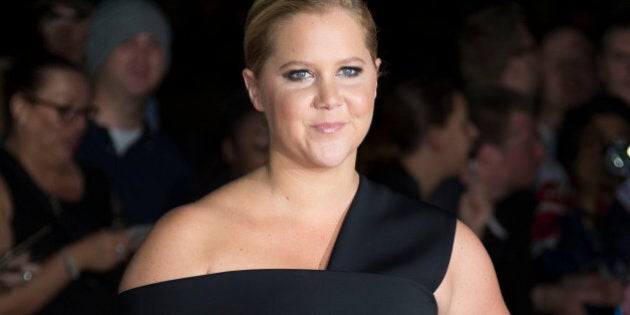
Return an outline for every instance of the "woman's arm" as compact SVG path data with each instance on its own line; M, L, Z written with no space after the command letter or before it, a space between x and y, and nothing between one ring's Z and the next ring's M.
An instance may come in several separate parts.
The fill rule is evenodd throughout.
M43 263L39 272L34 276L30 282L0 294L0 314L21 314L34 313L48 302L62 289L69 283L71 279L66 270L60 253L56 253L49 258Z
M471 230L458 220L457 224L451 258L445 278L436 291L435 296L438 304L439 314L509 314L502 297L492 263L483 245Z
M121 282L119 291L123 291L148 284L170 280L206 274L208 270L208 262L205 257L210 248L203 246L206 233L213 230L211 221L200 219L197 214L198 210L195 206L185 206L169 212L158 221L140 247L129 264Z
M116 247L121 244L129 246L130 238L123 233L117 233L103 230L89 235L53 254L42 263L41 268L28 283L0 294L0 314L23 314L36 312L53 298L68 284L73 280L70 272L72 264L78 272L87 271L107 271L125 260L126 256L117 252Z

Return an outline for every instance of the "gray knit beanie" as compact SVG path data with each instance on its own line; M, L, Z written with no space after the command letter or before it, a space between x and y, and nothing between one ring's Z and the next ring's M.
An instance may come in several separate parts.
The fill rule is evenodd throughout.
M117 46L124 41L140 33L149 33L160 43L164 53L165 71L170 63L170 54L171 32L167 20L156 4L146 0L103 0L94 10L91 15L86 46L86 58L90 71L94 74L98 67Z

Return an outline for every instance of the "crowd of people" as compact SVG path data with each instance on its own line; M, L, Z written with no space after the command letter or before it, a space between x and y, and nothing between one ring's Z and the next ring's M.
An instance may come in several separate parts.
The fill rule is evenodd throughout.
M597 39L575 25L566 24L547 29L538 40L532 33L524 9L512 2L493 4L473 12L462 21L456 42L459 76L434 78L386 73L378 53L377 28L364 1L256 0L245 22L243 86L215 107L218 134L209 145L215 155L192 158L160 124L161 99L155 96L171 66L172 27L162 7L150 0L40 0L32 7L41 41L40 49L3 60L0 78L2 144L0 148L0 314L112 314L122 305L123 312L205 311L218 307L226 312L248 312L261 305L241 302L276 289L280 303L265 300L265 312L300 312L315 309L324 313L355 309L384 310L495 314L630 314L630 14L613 19ZM182 305L203 293L219 296L211 307ZM389 278L356 278L357 274L374 274L413 280L424 292ZM325 276L312 270L343 271ZM159 300L177 290L170 300ZM309 286L322 288L314 294Z

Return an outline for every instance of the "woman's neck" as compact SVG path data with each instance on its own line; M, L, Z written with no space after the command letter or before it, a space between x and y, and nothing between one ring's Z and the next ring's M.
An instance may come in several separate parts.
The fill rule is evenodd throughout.
M349 205L357 190L359 182L359 176L354 167L354 160L351 156L339 166L328 168L315 168L309 169L299 165L287 157L272 154L267 166L260 169L255 175L260 179L269 183L271 197L292 209L312 210L319 213L323 209L335 210L340 204ZM347 209L337 209L343 212Z
M55 195L55 191L62 189L59 179L75 173L77 169L75 163L72 159L68 160L55 159L48 155L42 154L41 149L29 141L21 140L18 136L10 135L5 142L5 147L23 167L37 185L46 192Z

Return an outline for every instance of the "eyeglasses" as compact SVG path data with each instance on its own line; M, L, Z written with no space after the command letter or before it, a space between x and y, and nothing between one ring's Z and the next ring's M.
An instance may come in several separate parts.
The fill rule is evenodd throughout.
M83 117L87 119L91 117L95 114L96 110L93 106L88 106L81 109L75 110L69 105L65 104L61 104L42 99L33 95L34 94L26 93L24 95L28 101L34 105L40 105L49 108L54 109L57 113L60 119L65 123L70 123L74 121L77 117Z

